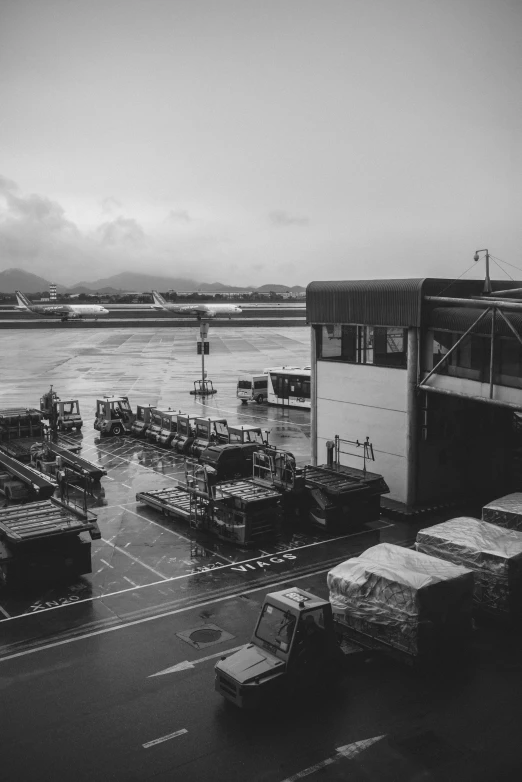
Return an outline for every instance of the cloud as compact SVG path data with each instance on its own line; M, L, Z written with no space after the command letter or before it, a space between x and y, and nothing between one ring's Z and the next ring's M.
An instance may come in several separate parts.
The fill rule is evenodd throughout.
M113 246L116 245L138 245L143 243L145 239L145 233L143 229L134 218L127 218L119 216L113 220L106 222L97 227L94 235L105 245Z
M170 222L187 224L193 221L191 217L186 210L178 209L176 210L170 210L168 214L166 219Z
M16 183L0 174L0 193L6 194L9 192L14 192L18 191L18 187Z
M162 264L162 253L152 248L143 228L136 219L119 216L105 221L93 228L83 229L68 218L61 204L45 196L35 194L21 195L16 183L0 175L0 268L19 267L68 284L85 277L86 269L93 278L103 273L142 268L144 264L152 267L153 263ZM113 205L113 200L109 199L109 205Z
M269 218L272 224L279 227L292 226L301 226L301 227L309 225L310 221L308 217L292 215L283 210L274 210L269 214Z
M123 207L122 203L115 198L111 196L104 199L101 203L101 208L103 213L107 214L112 214L122 209Z

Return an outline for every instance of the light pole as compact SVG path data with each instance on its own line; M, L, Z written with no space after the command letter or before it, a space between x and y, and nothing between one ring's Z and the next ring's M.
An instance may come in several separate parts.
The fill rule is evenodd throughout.
M489 270L489 253L488 249L483 249L481 250L476 250L474 257L474 261L477 262L479 259L479 253L484 252L486 253L485 257L486 267L486 273L484 286L483 293L488 294L492 292Z

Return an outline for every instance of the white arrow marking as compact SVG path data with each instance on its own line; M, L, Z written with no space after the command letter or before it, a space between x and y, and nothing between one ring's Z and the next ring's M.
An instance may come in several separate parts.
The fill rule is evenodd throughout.
M143 744L143 748L148 748L156 745L163 742L179 736L188 733L187 729L182 729L167 735Z
M192 661L188 661L186 660L179 663L154 674L148 676L147 678L150 678L176 672L193 668L198 664L213 659L231 654L243 648L244 644L243 645L223 651L218 652L209 656Z
M303 770L290 777L286 778L283 782L295 782L323 768L336 762L342 758L346 758L351 759L370 746L384 738L384 735L379 736L342 746L336 749L337 754Z

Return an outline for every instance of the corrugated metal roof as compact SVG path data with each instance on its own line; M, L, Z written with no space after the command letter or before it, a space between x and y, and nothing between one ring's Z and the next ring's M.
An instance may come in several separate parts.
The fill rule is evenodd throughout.
M444 307L439 307L432 310L427 321L427 326L436 330L443 330L463 334L485 310L482 308ZM495 335L515 338L512 332L499 314L495 315ZM474 334L489 336L491 332L492 313L488 314L473 331ZM522 338L522 313L504 312L506 317Z
M411 326L420 324L423 278L419 279L363 280L312 282L307 287L307 320L311 323L353 323L379 325Z
M306 295L307 309L307 322L317 324L346 323L403 327L420 326L424 315L429 313L429 308L423 302L423 297L439 295L461 297L480 294L484 284L482 280L451 280L439 278L406 278L394 279L332 281L313 281L307 287ZM511 287L504 282L492 281L493 288L498 290Z

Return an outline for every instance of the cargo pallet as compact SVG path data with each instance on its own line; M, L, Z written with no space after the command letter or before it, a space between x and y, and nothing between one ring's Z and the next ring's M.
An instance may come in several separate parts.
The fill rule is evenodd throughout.
M54 580L63 576L79 575L92 572L91 557L91 540L101 539L95 515L89 511L85 512L53 499L0 509L0 587L25 586L39 580ZM81 538L81 534L89 532L90 540Z

